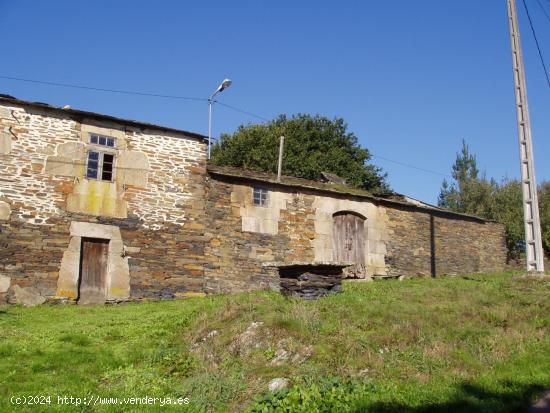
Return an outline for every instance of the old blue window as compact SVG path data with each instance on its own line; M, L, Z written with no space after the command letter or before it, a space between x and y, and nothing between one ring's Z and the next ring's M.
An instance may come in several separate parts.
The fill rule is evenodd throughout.
M268 190L264 188L260 187L254 187L253 190L253 204L257 206L267 206L268 204Z
M86 177L90 179L94 179L106 181L112 181L113 179L115 156L115 138L94 134L90 134L89 139L90 146L89 147L87 161Z
M112 181L113 176L114 164L114 156L113 154L90 150L88 153L87 170L86 177L92 179L97 179L107 181Z
M115 139L111 137L104 136L95 134L90 134L90 143L93 144L110 147L115 147Z

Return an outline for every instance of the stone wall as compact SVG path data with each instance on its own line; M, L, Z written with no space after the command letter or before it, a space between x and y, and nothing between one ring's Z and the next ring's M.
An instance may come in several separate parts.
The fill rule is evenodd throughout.
M464 217L459 217L439 212L397 206L393 208L387 208L388 218L388 236L386 260L389 275L420 276L426 276L449 275L503 271L506 263L506 251L504 227L500 224Z
M274 283L273 272L266 273L265 265L275 262L281 264L332 262L332 221L334 212L349 211L365 216L365 254L367 266L366 276L430 276L502 271L507 261L503 226L478 219L392 202L374 201L349 195L321 192L310 189L289 187L214 173L207 180L207 211L205 259L207 263L206 284L208 292L228 292L266 288ZM252 206L252 192L254 185L269 189L269 203L267 207Z
M78 237L71 236L71 222L116 226L120 228L121 244L115 251L121 255L124 264L113 264L130 274L130 290L128 299L153 298L171 298L189 293L198 293L204 290L203 264L205 145L202 140L179 133L174 133L112 121L100 121L52 110L3 103L0 107L0 285L0 300L17 301L17 293L38 296L37 300L48 299L75 299L70 295L61 295L57 285L63 261L74 268L74 260L63 258L65 253L78 253ZM86 154L90 130L116 137L115 182L92 181L85 178Z
M365 276L426 276L497 271L504 268L506 254L503 226L476 219L353 193L316 188L311 182L300 185L284 185L260 179L206 172L206 146L202 139L179 132L110 119L90 118L78 113L29 105L1 103L0 108L0 301L38 303L48 300L74 301L77 297L81 240L86 237L109 239L107 301L173 298L196 294L243 291L277 287L279 280L272 266L333 262L333 215L339 212L356 214L364 219ZM91 148L90 133L108 135L116 140L115 179L111 182L85 179L87 151ZM269 189L268 206L255 206L251 200L254 184Z
M206 293L246 291L269 288L277 285L279 280L261 264L272 262L288 263L296 261L310 262L314 259L312 240L314 236L314 216L311 207L314 198L307 194L282 191L278 195L270 192L271 206L278 208L267 215L268 210L262 207L253 207L248 200L252 200L252 187L229 178L211 178L207 180L206 212L207 216L205 236L205 259L207 263L205 271ZM254 208L259 208L257 215L267 221L271 221L270 216L277 216L276 229L270 224L258 223L249 227ZM254 228L259 228L263 232L254 232Z

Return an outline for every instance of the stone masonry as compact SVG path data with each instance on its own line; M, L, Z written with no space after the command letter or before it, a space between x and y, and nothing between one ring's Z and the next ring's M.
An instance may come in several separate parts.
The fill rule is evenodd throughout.
M0 302L34 305L49 301L76 302L79 295L84 239L97 239L107 243L105 302L152 299L170 299L202 294L280 288L278 268L317 266L322 267L338 266L352 268L351 263L335 261L335 216L351 213L360 223L361 265L347 274L356 278L447 275L503 270L506 260L503 226L477 218L458 214L417 202L376 197L364 191L288 177L279 182L272 175L206 165L205 137L193 133L71 109L62 109L0 96ZM111 150L115 160L112 180L87 179L88 153L94 149L92 134L113 138ZM262 206L253 204L254 187L262 187L268 194L268 203Z
M502 271L506 262L505 233L502 225L469 216L449 212L438 208L374 197L365 193L344 192L319 183L289 177L278 183L274 176L224 167L208 166L209 176L207 183L207 211L205 259L207 263L206 284L209 291L237 291L266 288L273 280L273 267L294 264L331 262L333 247L333 214L343 211L349 211L365 217L365 274L358 278L437 276ZM268 207L252 206L252 189L259 186L268 189L270 198Z
M87 223L108 228L98 237L110 239L109 267L114 277L111 281L113 294L106 299L114 301L149 298L172 298L202 292L204 288L203 265L205 146L204 139L199 135L82 112L52 108L39 104L29 104L5 99L0 102L0 134L1 141L0 166L0 297L13 303L18 302L17 291L24 289L29 293L51 300L75 300L78 266L81 233L71 233L75 224ZM86 152L90 131L116 138L115 178L112 183L85 179ZM118 235L114 238L109 237L109 227L115 227ZM64 288L68 278L72 287Z

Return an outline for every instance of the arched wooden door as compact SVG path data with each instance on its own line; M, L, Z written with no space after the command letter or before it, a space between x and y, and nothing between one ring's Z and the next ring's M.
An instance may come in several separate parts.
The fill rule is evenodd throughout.
M339 262L348 262L355 263L357 268L364 268L365 264L364 218L356 214L344 212L334 214L333 219L333 260Z

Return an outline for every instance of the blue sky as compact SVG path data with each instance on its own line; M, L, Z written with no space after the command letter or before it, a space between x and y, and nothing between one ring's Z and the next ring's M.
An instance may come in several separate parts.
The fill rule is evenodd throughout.
M413 169L382 159L387 158L447 175L464 138L478 158L478 165L492 177L518 177L519 169L511 63L505 0L335 1L237 1L233 2L133 1L0 1L0 37L2 41L2 75L107 88L206 98L225 76L233 79L233 85L220 96L220 101L268 118L300 112L344 118L362 144L378 156L372 161L387 170L392 189L432 203L436 201L443 176ZM141 120L207 134L207 105L203 102L121 95L39 85L0 79L0 91L21 98ZM520 0L520 19L527 72L538 180L550 179L550 94ZM214 110L214 136L235 130L239 125L260 120L218 105ZM545 56L550 64L550 26L536 0L527 0ZM550 14L550 0L541 1Z

